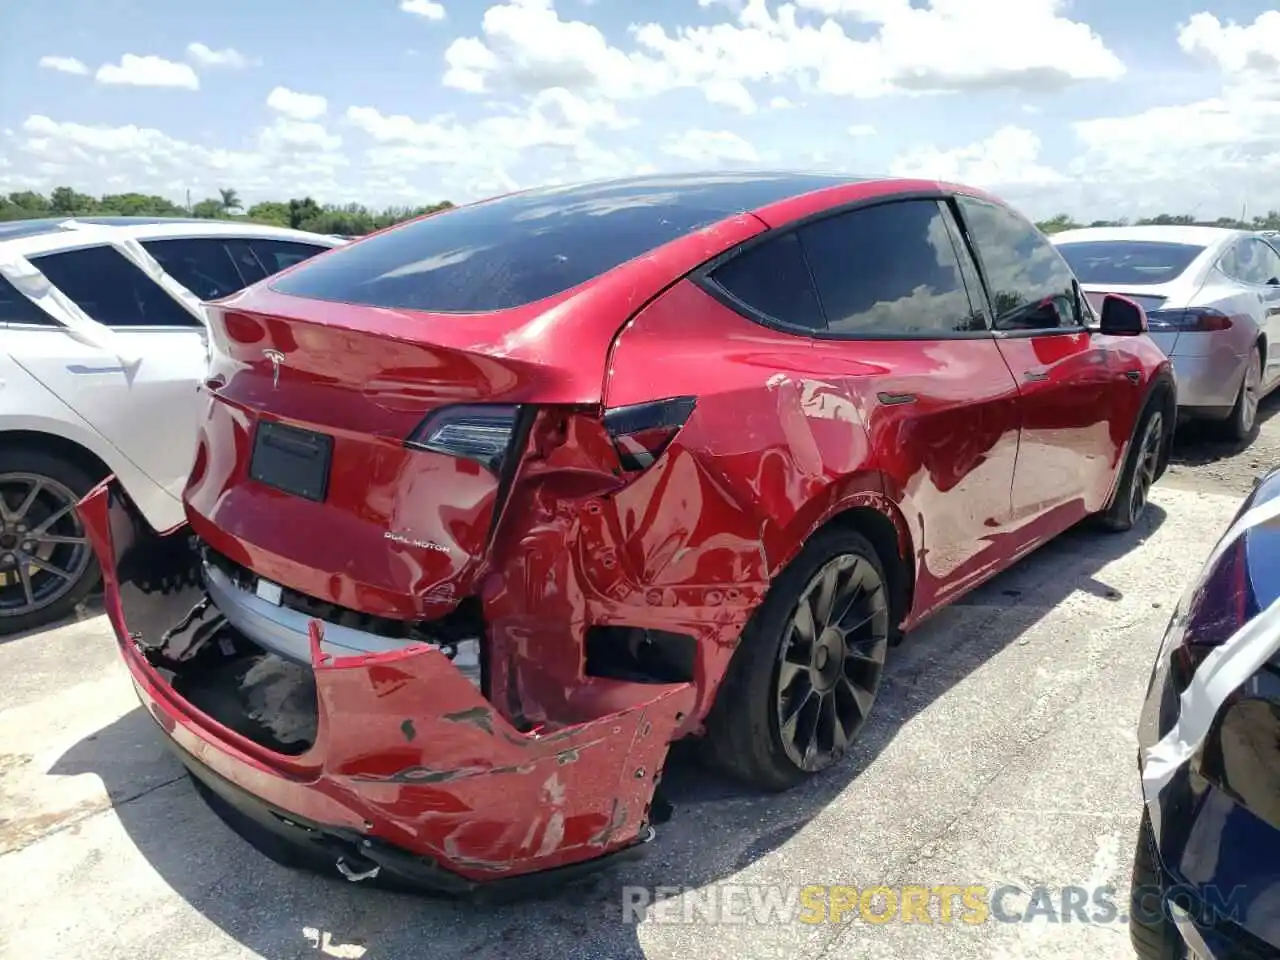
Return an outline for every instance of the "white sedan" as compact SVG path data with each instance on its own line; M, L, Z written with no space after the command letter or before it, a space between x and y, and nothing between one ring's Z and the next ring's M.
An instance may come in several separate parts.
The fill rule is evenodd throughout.
M114 474L154 529L169 529L183 521L181 494L194 455L199 383L207 364L203 302L218 299L345 241L334 237L252 224L203 220L91 217L0 222L0 635L35 628L66 616L98 583L99 573L74 504L107 474Z

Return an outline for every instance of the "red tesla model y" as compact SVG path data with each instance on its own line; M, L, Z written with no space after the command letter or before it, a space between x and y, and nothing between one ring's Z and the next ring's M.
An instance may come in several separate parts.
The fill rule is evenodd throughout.
M1145 315L1132 301L1109 296L1095 314L1057 250L1020 214L980 191L928 181L756 173L625 179L516 193L404 224L313 259L213 306L206 408L186 497L187 526L152 532L110 480L82 504L107 582L107 606L139 694L209 801L272 857L452 891L603 861L652 837L655 790L671 740L697 735L720 765L764 789L781 789L838 761L872 710L887 653L902 632L1072 525L1092 516L1116 530L1131 527L1165 464L1177 399L1168 361L1145 335Z

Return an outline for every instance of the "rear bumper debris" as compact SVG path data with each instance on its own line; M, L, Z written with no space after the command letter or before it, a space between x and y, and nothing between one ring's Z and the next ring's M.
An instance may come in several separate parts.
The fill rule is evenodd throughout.
M292 708L312 715L307 733L292 752L253 734L253 722L270 724L278 699L258 698L241 724L183 693L249 643L206 592L199 545L188 527L157 535L110 478L87 495L80 508L103 570L106 609L140 699L191 773L219 797L287 841L329 849L335 868L355 880L379 870L422 889L460 896L487 889L519 890L521 877L543 888L551 877L567 877L641 851L653 834L655 793L670 741L695 702L692 683L644 684L594 678L583 681L602 688L611 712L576 723L518 730L438 647L420 643L352 656L325 642L323 621L310 620L311 662L299 671L313 687Z

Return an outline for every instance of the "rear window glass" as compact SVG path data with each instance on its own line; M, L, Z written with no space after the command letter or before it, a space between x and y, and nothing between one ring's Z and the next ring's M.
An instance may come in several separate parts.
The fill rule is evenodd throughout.
M529 191L430 216L377 234L305 264L271 282L272 289L288 295L382 307L441 312L488 312L516 307L557 295L662 245L735 214L793 195L846 181L834 178L740 174L717 177L652 177Z
M54 320L38 306L15 288L6 278L0 276L0 324L15 324L49 326L56 325Z
M1205 248L1199 245L1154 241L1130 241L1129 240L1069 242L1058 244L1057 249L1068 262L1079 281L1083 283L1146 285L1162 284L1174 280L1184 272Z

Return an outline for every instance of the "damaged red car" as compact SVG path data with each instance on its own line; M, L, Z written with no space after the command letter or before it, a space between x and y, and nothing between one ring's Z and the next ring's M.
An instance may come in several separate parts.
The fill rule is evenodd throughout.
M210 307L208 398L185 498L186 526L154 532L110 479L80 504L104 573L108 612L139 695L205 795L230 824L275 858L459 894L591 867L639 850L654 833L657 788L671 742L697 736L716 763L759 788L780 790L839 761L873 709L887 656L904 631L1072 525L1091 517L1122 531L1136 522L1165 463L1177 399L1168 361L1147 337L1140 307L1108 296L1096 314L1061 256L1026 218L981 191L928 181L748 173L633 178L516 193L400 225L297 266Z

